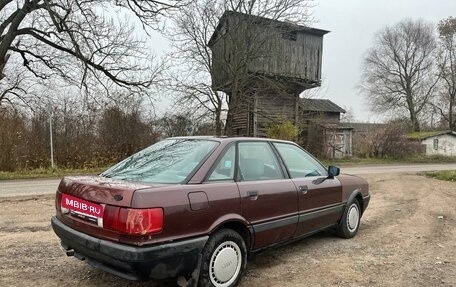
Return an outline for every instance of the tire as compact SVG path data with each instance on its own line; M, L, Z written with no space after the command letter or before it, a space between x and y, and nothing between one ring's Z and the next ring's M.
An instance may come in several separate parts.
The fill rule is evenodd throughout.
M247 265L247 250L245 242L241 235L233 230L229 229L219 229L211 235L202 252L202 260L198 285L201 287L222 287L237 286L238 283Z
M357 233L359 228L361 215L360 205L356 197L346 208L337 228L336 229L337 235L343 238L350 238L354 237Z

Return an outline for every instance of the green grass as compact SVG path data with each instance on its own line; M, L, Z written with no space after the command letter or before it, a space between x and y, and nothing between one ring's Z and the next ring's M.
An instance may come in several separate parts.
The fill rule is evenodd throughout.
M452 171L445 171L431 172L425 174L428 176L437 179L442 180L456 182L456 171L454 170L450 170Z
M406 136L408 139L412 139L419 140L425 138L430 137L441 134L446 131L430 131L428 132L413 132L406 135Z
M107 169L104 167L102 168L75 169L66 169L56 168L52 169L52 168L45 169L23 170L12 172L8 172L0 171L0 180L23 179L46 178L57 178L69 175L82 175L97 174Z

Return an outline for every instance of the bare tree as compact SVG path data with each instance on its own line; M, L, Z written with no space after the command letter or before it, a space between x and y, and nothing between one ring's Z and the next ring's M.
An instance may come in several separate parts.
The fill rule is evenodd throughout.
M216 135L222 135L222 121L221 119L225 100L224 95L212 88L210 75L212 60L210 48L206 45L210 38L217 24L221 11L218 0L198 0L191 3L177 12L172 17L174 24L173 28L167 31L167 35L173 45L174 72L171 77L172 81L169 87L178 93L177 101L180 107L186 107L194 105L198 108L214 118L214 122L216 126Z
M162 118L158 119L157 124L156 124L159 128L163 136L166 137L184 136L189 134L188 128L193 127L192 122L188 114L175 114L173 115L164 115Z
M126 112L115 106L113 106L104 110L101 117L98 130L99 134L99 141L102 146L110 148L104 150L106 157L111 156L117 161L126 157L136 152L157 141L158 136L152 128L152 127L141 120L141 116L138 110L134 108Z
M185 0L167 0L163 1L149 0L140 1L132 0L119 1L99 0L84 1L80 0L1 0L0 7L0 80L14 77L8 73L8 66L13 59L20 59L27 71L36 78L47 81L55 81L57 77L72 83L78 83L88 91L95 85L100 85L109 93L111 82L119 87L137 92L149 88L154 81L158 67L151 63L152 57L143 40L135 36L134 21L139 22L145 30L158 28L159 17L170 9L183 5Z
M438 25L440 54L438 58L439 68L441 75L440 88L441 86L440 97L434 106L439 112L444 121L448 123L448 128L451 130L456 130L456 18L450 17L440 21Z
M436 44L433 25L420 20L405 20L392 26L386 27L376 34L373 47L368 50L363 62L362 89L369 99L372 109L379 112L392 111L399 113L408 113L414 131L420 131L420 118L434 93L438 78L435 74L435 60Z
M352 106L344 106L345 113L341 114L340 118L340 122L345 123L350 123L355 122L355 114Z
M271 1L259 0L255 1L235 0L196 0L193 4L186 6L173 16L175 25L172 30L167 32L173 43L175 50L173 54L181 68L174 78L173 88L183 95L180 100L193 100L202 108L214 115L216 126L216 134L222 134L222 114L228 105L227 123L224 130L229 133L231 131L230 120L233 116L238 103L238 94L248 80L246 68L246 63L266 55L259 49L263 42L258 38L260 34L255 34L242 29L237 29L237 34L244 33L240 38L231 39L236 42L237 52L237 59L230 61L226 68L232 79L232 90L226 93L220 91L211 81L214 75L212 52L207 45L210 41L212 35L217 28L220 18L227 10L254 16L267 17L273 20L280 20L300 24L308 24L310 17L311 0L275 0ZM257 22L257 18L251 20ZM231 27L235 29L242 27Z
M33 84L29 83L24 71L20 71L0 82L0 103L7 102L11 105L17 104L13 99L18 99L22 102L26 102L25 97L29 93L30 89Z

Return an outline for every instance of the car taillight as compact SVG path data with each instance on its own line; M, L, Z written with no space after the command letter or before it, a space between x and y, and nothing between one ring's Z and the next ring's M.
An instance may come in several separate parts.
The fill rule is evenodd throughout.
M163 208L141 209L136 209L116 207L107 205L105 208L103 219L103 227L123 233L133 235L143 235L161 232L163 227Z

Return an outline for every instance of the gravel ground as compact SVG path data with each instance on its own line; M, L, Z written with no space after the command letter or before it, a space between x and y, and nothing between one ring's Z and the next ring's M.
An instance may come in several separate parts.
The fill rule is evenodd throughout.
M371 203L362 220L359 232L355 238L347 240L338 238L331 232L324 232L302 240L293 244L265 251L250 257L246 273L239 286L430 286L456 286L456 183L439 181L412 174L374 174L362 176L370 182L372 196ZM50 227L50 218L54 213L54 200L52 196L28 196L20 197L0 198L0 286L176 286L175 280L156 282L137 283L124 280L104 272L97 270L74 258L66 256L60 247L59 241Z

